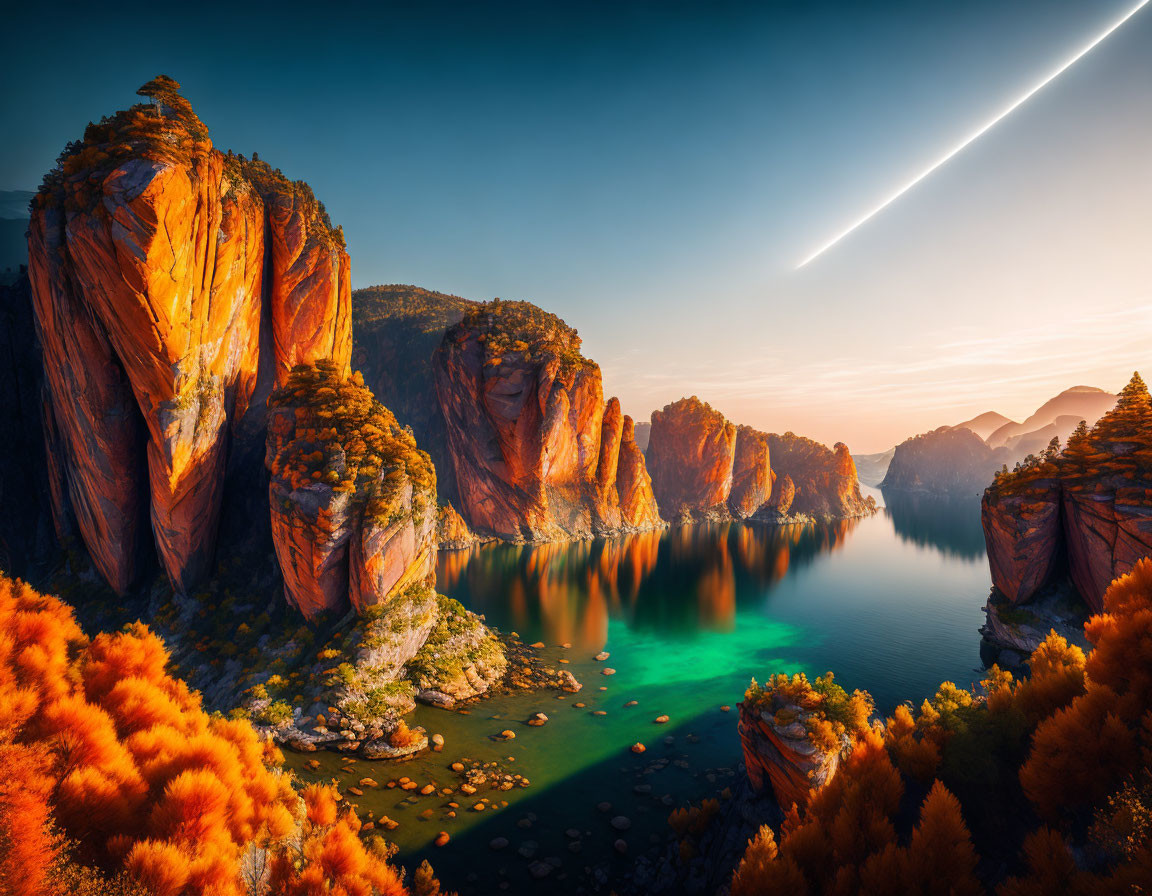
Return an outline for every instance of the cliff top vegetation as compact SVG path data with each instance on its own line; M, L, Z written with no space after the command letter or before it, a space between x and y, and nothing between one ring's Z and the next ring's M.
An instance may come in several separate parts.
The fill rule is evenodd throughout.
M180 84L170 77L159 75L139 88L136 94L151 99L102 118L99 123L89 123L81 140L69 142L58 158L56 166L44 177L33 206L61 202L71 211L95 212L99 207L105 180L123 163L137 158L186 168L192 177L199 177L201 169L214 149L207 128L180 92ZM225 174L232 187L238 190L253 189L265 202L289 200L299 206L308 224L309 235L331 246L345 246L342 228L334 228L324 207L304 181L290 181L281 171L260 160L255 153L251 159L230 152L224 155Z
M874 709L872 698L867 692L856 690L849 694L834 679L833 673L829 672L810 681L804 673L791 675L775 673L761 686L754 679L745 693L745 701L755 709L773 714L776 726L785 727L799 721L806 727L810 742L827 752L839 749L846 739L852 741L870 730L870 719Z
M406 479L412 483L414 512L421 512L429 501L435 502L436 476L429 454L418 449L412 432L400 426L393 414L375 399L358 372L343 380L332 362L321 359L315 366L298 365L291 371L288 381L269 398L270 411L283 408L294 410L294 423L289 433L279 433L275 419L270 425L270 467L273 475L287 481L293 489L320 482L336 490L351 493L364 502L367 514L387 523Z
M530 362L543 364L554 358L560 361L562 369L595 367L594 363L581 354L581 340L576 329L569 326L561 318L528 302L520 301L506 301L498 298L490 302L477 305L465 314L457 329L477 333L477 339L485 344L486 365L499 365L507 354L515 354Z
M170 660L163 643L141 623L89 639L81 632L68 605L40 594L24 583L0 576L0 702L6 709L0 724L0 890L13 896L192 896L209 892L225 896L264 892L295 896L319 892L402 896L407 892L382 840L361 841L359 818L334 789L317 785L296 790L292 776L279 770L282 757L270 742L261 742L248 722L204 713L199 695L165 672Z
M353 292L353 322L355 331L368 330L380 325L412 327L420 331L441 333L450 326L460 321L467 312L477 307L480 303L453 295L440 293L415 286L396 284L364 287Z

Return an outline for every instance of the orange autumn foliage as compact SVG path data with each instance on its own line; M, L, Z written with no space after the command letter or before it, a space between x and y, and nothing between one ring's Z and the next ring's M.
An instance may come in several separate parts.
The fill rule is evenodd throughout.
M48 803L52 782L47 772L48 757L41 748L12 743L6 736L10 723L6 723L4 733L0 733L0 892L14 896L38 896L45 891L48 872L59 844L50 829L50 809Z
M248 722L207 715L197 694L167 673L168 655L163 643L140 623L89 640L82 634L66 604L0 575L0 706L7 708L0 724L0 892L31 896L76 892L92 874L58 873L65 836L78 845L79 857L114 874L122 869L153 896L241 896L251 891L329 896L400 896L407 891L386 858L361 845L355 813L339 814L338 796L329 788L309 787L300 798L289 775L280 772L280 751L260 740ZM253 853L264 856L257 881L243 869ZM283 889L262 890L273 874Z
M306 805L306 817L298 846L280 852L272 860L269 878L270 891L278 896L405 896L407 892L398 873L388 864L384 853L365 846L359 835L360 823L353 811L338 814L334 790L313 784L302 792Z
M956 798L940 783L936 781L920 811L920 819L906 846L900 844L895 823L905 788L889 756L882 736L874 731L863 737L846 761L843 769L822 789L813 793L803 818L794 808L785 821L779 845L770 828L764 827L750 843L733 879L731 896L789 896L796 893L825 894L889 894L943 892L960 896L975 896L982 890L975 876L977 858ZM947 889L935 889L946 880Z
M1096 804L1121 787L1126 777L1139 768L1145 750L1152 750L1152 740L1142 722L1152 707L1152 559L1142 560L1109 587L1104 597L1104 612L1089 619L1084 632L1094 647L1085 664L1085 692L1038 725L1031 754L1019 776L1025 791L1041 815L1051 820ZM1107 757L1107 761L1092 761L1097 757Z

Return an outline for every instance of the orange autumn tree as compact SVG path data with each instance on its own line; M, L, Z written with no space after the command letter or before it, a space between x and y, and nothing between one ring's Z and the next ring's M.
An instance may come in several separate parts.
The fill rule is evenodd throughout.
M74 861L135 881L153 896L239 896L253 892L342 896L403 896L407 891L382 852L365 847L358 838L359 822L350 810L337 817L337 795L326 788L310 788L301 799L277 765L282 758L270 742L260 742L249 723L205 714L198 695L166 672L169 657L161 641L140 623L89 640L79 629L68 605L0 575L0 705L6 708L0 723L0 891L19 895L77 893L76 875L59 870L69 843Z
M839 773L824 788L813 792L803 816L794 805L785 820L779 845L770 827L764 827L751 842L733 878L731 896L792 896L797 893L876 894L926 893L947 874L948 887L940 892L963 896L982 892L975 875L976 856L956 798L937 781L921 806L919 822L905 846L900 843L896 823L905 789L901 777L892 762L880 731L869 731L858 742Z
M1055 822L1096 805L1123 786L1125 780L1147 765L1152 756L1152 558L1139 561L1129 573L1113 582L1104 596L1104 612L1092 617L1085 625L1085 634L1094 647L1085 664L1085 692L1041 723L1037 730L1031 755L1019 774L1025 791L1043 817ZM1106 757L1108 761L1092 761L1097 757Z

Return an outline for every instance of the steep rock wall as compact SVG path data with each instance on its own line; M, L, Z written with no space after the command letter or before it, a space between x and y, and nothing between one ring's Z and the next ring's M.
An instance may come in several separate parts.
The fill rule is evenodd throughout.
M474 528L513 540L542 541L616 533L642 526L625 522L620 508L619 459L624 429L618 401L605 404L599 367L581 355L579 335L558 318L527 303L497 301L474 308L446 332L434 359L436 391L443 413L462 514ZM647 520L654 509L632 505L632 519ZM633 487L628 497L633 503L646 497Z

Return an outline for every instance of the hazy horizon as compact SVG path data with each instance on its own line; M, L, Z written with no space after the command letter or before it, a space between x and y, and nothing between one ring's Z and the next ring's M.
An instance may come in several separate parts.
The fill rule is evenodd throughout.
M84 123L133 103L135 88L159 71L177 78L220 149L253 152L311 186L348 237L354 285L410 283L475 299L526 299L558 314L582 332L585 352L604 369L605 386L637 420L684 395L696 394L737 422L849 445L856 454L883 451L907 436L994 410L1020 421L1055 394L1078 384L1118 391L1147 358L1152 330L1152 7L1147 8L1028 103L867 225L801 271L795 264L1026 89L1134 5L1130 0L1086 4L1055 0L1004 5L984 0L941 8L911 4L782 3L763 5L501 5L368 9L327 17L287 4L275 15L210 8L190 22L172 10L118 15L115 6L68 11L77 28L53 29L58 11L16 10L6 57L0 119L22 136L0 145L0 189L34 189L67 141L81 136ZM132 47L132 52L92 55L97 46Z

